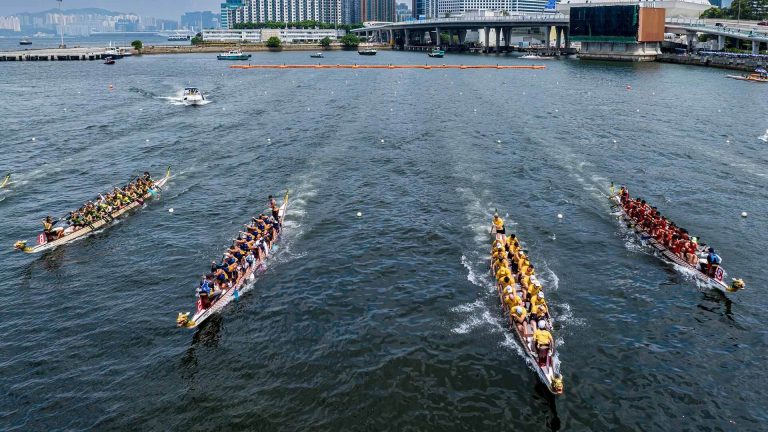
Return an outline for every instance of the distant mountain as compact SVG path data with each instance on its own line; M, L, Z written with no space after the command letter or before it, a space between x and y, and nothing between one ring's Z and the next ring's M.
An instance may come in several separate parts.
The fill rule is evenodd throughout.
M79 9L63 9L62 13L70 15L98 15L113 16L118 15L135 14L131 12L117 12L99 8L81 8ZM59 13L58 9L53 8L45 11L33 13L29 12L17 13L17 16L21 15L30 16L43 16L47 14L54 13Z

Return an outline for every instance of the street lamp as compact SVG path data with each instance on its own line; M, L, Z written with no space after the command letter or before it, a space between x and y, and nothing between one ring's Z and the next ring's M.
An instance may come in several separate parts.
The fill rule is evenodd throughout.
M59 48L66 48L66 46L64 43L63 35L64 21L64 17L62 11L62 0L57 0L59 4L58 8L59 10L60 30L60 34L61 40Z

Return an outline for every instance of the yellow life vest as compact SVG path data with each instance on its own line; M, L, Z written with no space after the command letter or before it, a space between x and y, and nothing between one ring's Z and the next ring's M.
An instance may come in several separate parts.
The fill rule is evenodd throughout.
M550 345L553 340L551 333L547 330L542 330L538 329L534 331L533 337L536 341L537 345Z
M497 230L498 229L499 230L503 228L504 227L504 223L503 219L499 217L495 217L493 220L493 223Z

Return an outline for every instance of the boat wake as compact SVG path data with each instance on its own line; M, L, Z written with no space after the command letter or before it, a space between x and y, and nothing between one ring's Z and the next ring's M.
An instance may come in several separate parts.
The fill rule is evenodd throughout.
M168 101L169 104L176 106L184 106L188 105L183 101L183 90L179 90L174 96L152 96L157 99ZM211 100L207 99L207 94L204 93L206 100L202 101L197 104L199 106L203 106L208 104L212 102Z
M149 91L134 87L127 88L129 89L127 90L131 92L137 93L148 98L153 98L157 96L157 95Z
M765 132L762 136L761 136L757 138L764 142L768 142L768 130L767 128Z

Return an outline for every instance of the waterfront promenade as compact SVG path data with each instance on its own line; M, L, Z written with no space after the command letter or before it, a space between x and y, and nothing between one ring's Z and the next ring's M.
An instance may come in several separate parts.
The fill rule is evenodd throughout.
M287 44L276 50L261 44L209 44L205 45L154 45L146 46L139 52L130 47L121 47L133 55L180 54L211 53L219 53L237 49L246 52L289 51L306 51L310 52L323 51L330 51L355 50L355 48L348 49L340 45L333 45L329 47L323 47L316 44ZM59 61L82 60L100 60L109 56L104 48L92 48L76 47L74 48L54 48L21 50L0 52L0 61ZM368 44L367 46L382 50L392 49L388 44Z

